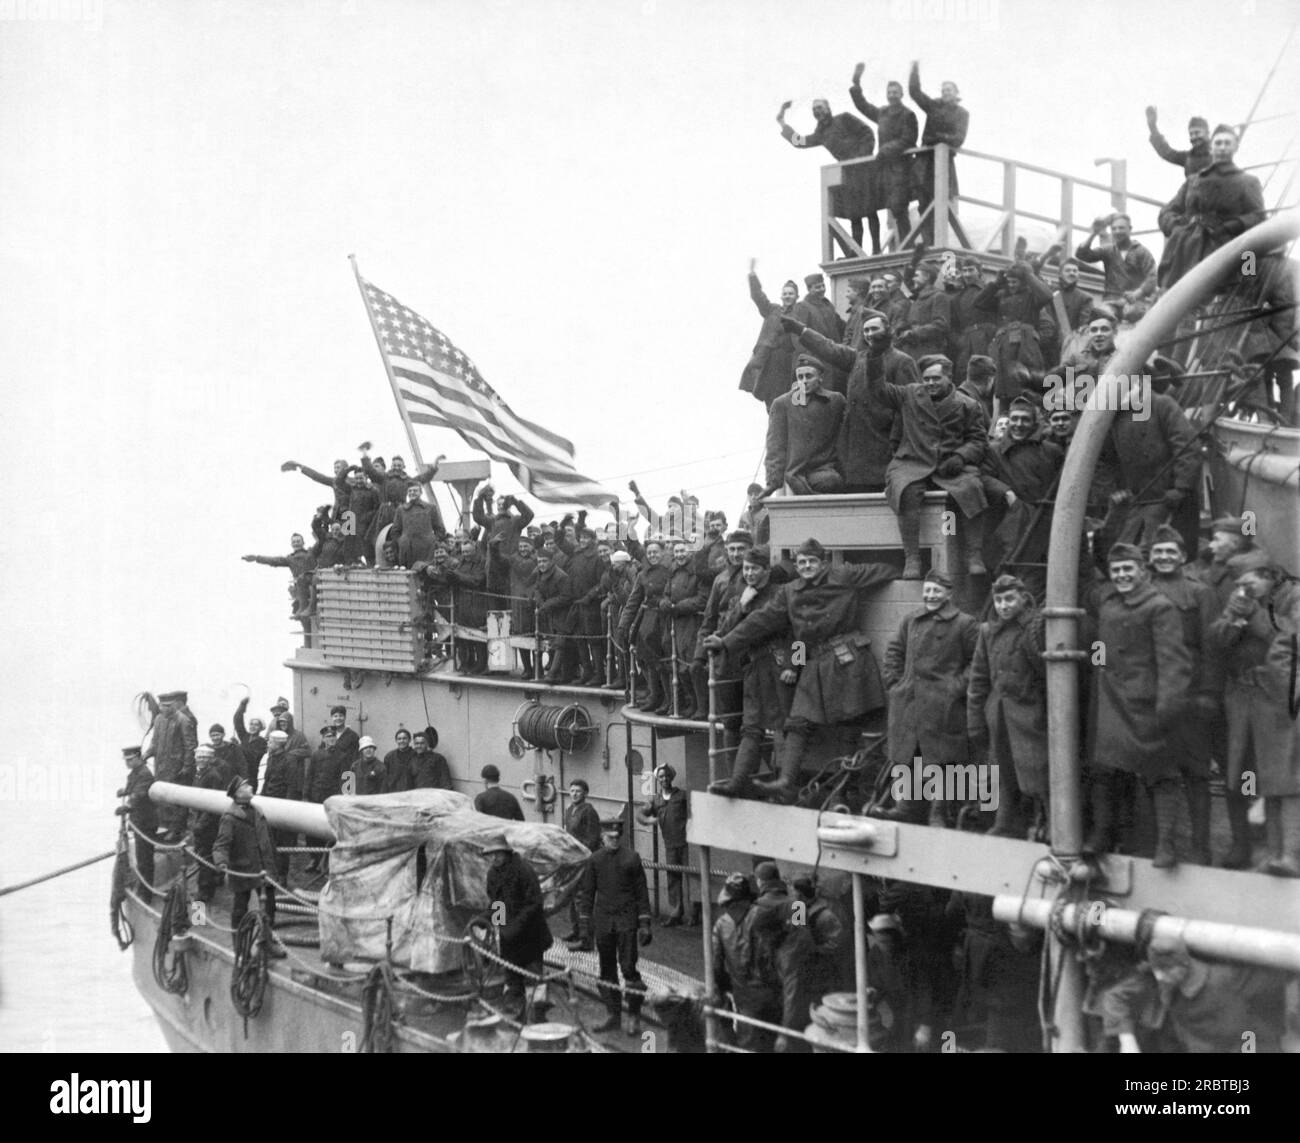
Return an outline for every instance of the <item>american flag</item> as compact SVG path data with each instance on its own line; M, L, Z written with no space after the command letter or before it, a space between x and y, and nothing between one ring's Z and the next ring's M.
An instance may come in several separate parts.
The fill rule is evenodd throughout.
M575 470L572 442L516 414L483 378L471 360L426 319L364 279L359 279L387 366L395 380L405 412L413 424L453 429L469 444L508 466L521 485L534 497L545 502L605 507L616 495Z

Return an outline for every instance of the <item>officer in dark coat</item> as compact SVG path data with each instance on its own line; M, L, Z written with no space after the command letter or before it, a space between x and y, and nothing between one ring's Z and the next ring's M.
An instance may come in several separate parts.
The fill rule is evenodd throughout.
M919 62L912 61L908 88L911 99L927 115L920 140L921 147L932 147L941 142L956 150L964 145L969 125L969 112L960 105L961 96L955 83L947 81L942 82L940 99L936 100L924 93L920 85ZM935 155L933 151L925 151L915 157L914 186L918 208L922 215L934 200ZM950 200L956 198L958 190L955 156L949 153L948 191ZM928 242L934 234L932 217L922 222L922 232Z
M525 1020L528 1012L527 991L531 979L542 975L544 954L553 943L545 915L539 879L530 865L513 850L503 834L486 844L481 851L493 861L486 880L486 894L490 903L489 910L496 924L501 957L521 971L506 969L506 998L519 1000L518 1019Z
M194 720L184 708L186 692L174 691L158 695L159 710L153 721L150 744L143 754L146 760L155 758L155 779L188 786L192 784L195 770L194 752L198 744ZM178 841L186 827L187 811L184 807L166 805L159 812L160 824L165 832L165 840Z
M1087 601L1089 614L1095 617L1095 640L1102 654L1093 657L1094 671L1090 695L1088 755L1091 783L1092 826L1084 850L1097 855L1111 850L1124 801L1133 796L1128 774L1140 779L1154 801L1157 846L1152 865L1162 869L1176 865L1175 830L1181 796L1179 767L1168 747L1168 740L1191 699L1192 660L1183 637L1182 623L1176 606L1151 587L1142 550L1131 545L1117 544L1110 549L1107 559L1110 582L1091 593Z
M815 539L809 539L795 553L799 579L783 586L762 609L753 613L724 635L706 639L706 649L734 652L766 643L775 636L789 632L793 637L801 670L782 749L779 778L764 790L769 800L791 805L797 798L800 765L814 727L857 723L862 717L884 706L885 698L878 667L870 651L870 639L860 632L860 593L897 578L897 570L885 564L831 565L826 550Z
M304 786L304 800L321 804L329 797L340 794L344 762L336 751L337 732L332 725L320 728L321 742L308 761Z
M487 601L487 571L485 557L474 540L464 533L459 533L456 539L458 550L458 563L446 573L454 585L453 592L454 617L456 625L482 631L486 625ZM487 669L486 642L469 638L456 641L461 669L470 674L484 674Z
M583 946L589 948L593 939L599 958L602 992L608 1014L606 1020L592 1030L598 1033L618 1028L623 1001L617 988L620 972L626 993L628 1020L623 1029L631 1036L640 1035L640 1012L645 994L637 967L639 948L652 943L651 909L644 867L634 848L621 846L623 827L621 818L602 821L602 848L593 855L584 872L578 893L579 927Z
M882 674L888 693L888 731L889 757L895 779L909 773L918 752L924 761L940 766L967 761L966 684L979 628L974 617L957 609L952 602L952 580L947 576L931 569L922 586L923 608L907 615L887 649ZM885 815L903 820L920 821L926 816L924 800L906 799ZM930 802L929 825L946 827L946 803L941 799Z
M1239 169L1233 161L1237 146L1236 132L1229 126L1219 125L1211 137L1212 164L1187 179L1175 197L1160 212L1159 225L1166 238L1158 269L1158 283L1161 288L1172 286L1196 265L1233 238L1265 220L1266 214L1262 186L1256 177Z
M234 778L226 791L234 804L222 815L213 852L213 860L223 875L227 875L232 889L231 927L237 933L252 893L263 889L264 911L270 926L275 926L276 892L274 886L265 883L262 873L276 868L277 860L270 830L263 814L252 803L252 786L242 779ZM283 958L288 954L274 944L267 950L270 957Z
M798 285L791 280L782 284L780 305L771 303L763 291L752 260L748 279L750 296L764 321L749 362L742 373L739 389L750 393L769 408L775 399L788 391L792 382L795 353L794 339L781 327L780 316L791 314L799 297Z
M135 868L140 882L139 895L145 904L151 903L153 896L151 888L154 881L154 843L157 839L157 808L148 795L154 778L143 757L140 746L123 748L124 761L128 769L128 778L125 786L117 792L117 796L127 799L117 812L128 816L129 824L139 831L134 837Z
M910 232L909 205L912 196L911 177L912 157L905 152L916 147L919 127L915 113L902 105L903 85L891 80L886 87L886 104L878 108L865 99L860 84L864 66L860 63L855 66L850 94L856 108L865 116L878 125L879 141L876 163L878 181L884 204L889 210L897 236L895 249L899 248Z

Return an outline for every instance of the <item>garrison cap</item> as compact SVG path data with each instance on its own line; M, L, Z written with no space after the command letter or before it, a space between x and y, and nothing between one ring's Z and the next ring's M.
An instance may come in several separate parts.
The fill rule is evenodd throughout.
M1188 124L1189 129L1196 126L1200 126L1208 130L1208 122L1203 116L1194 116L1189 119Z
M994 582L991 590L994 595L1009 592L1013 590L1028 594L1028 590L1023 581L1017 576L1005 574L998 577Z
M978 378L993 376L997 374L997 366L993 359L984 355L972 355L968 360L967 376Z
M806 353L800 353L796 359L795 366L797 368L801 366L814 368L820 373L824 373L826 368L823 362L813 355Z
M162 693L157 696L160 702L182 702L186 701L187 696L186 692L180 691L171 691Z
M1117 543L1112 546L1107 554L1107 564L1122 561L1132 560L1142 564L1145 560L1142 550L1135 545L1124 543Z
M924 577L923 582L933 582L947 589L951 590L953 586L953 581L951 577L944 573L935 569L931 569Z
M826 549L814 538L809 538L802 543L796 551L795 555L811 556L820 560L826 560L827 556Z
M727 534L725 541L728 544L739 543L748 545L753 543L753 539L752 535L748 530L738 529Z
M1181 534L1174 528L1167 524L1161 524L1155 531L1150 542L1152 546L1159 544L1174 543L1185 551L1185 543Z
M1227 568L1237 577L1251 572L1260 571L1274 572L1277 568L1276 562L1266 550L1257 546L1232 556L1226 563Z
M824 275L820 273L814 273L805 276L804 283L810 287L824 282ZM820 102L826 102L824 99Z
M930 354L922 357L918 362L918 367L922 373L927 369L937 364L942 366L947 375L951 377L953 370L953 363L949 357L943 354Z
M750 549L745 558L745 562L765 568L770 568L771 564L770 550L765 546L758 546Z

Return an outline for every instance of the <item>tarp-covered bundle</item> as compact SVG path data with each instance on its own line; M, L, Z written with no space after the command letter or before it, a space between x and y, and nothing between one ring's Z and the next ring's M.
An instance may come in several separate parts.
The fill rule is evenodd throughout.
M474 811L470 797L454 791L423 789L377 796L328 798L324 807L337 841L329 856L330 879L319 901L322 958L335 963L353 959L384 959L388 918L392 918L393 960L415 971L435 973L455 970L461 963L460 945L445 938L460 938L469 920L490 908L485 889L490 858L481 852L483 844L502 835L538 876L548 914L569 901L590 855L587 849L557 825L510 822ZM422 883L417 883L418 855L423 848L427 865Z

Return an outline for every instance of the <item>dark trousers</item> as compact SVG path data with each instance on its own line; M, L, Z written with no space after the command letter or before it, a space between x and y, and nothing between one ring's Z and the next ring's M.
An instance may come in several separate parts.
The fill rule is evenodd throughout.
M248 912L250 897L257 889L253 883L261 874L245 875L230 873L228 878L233 890L233 902L231 910L231 928L237 931L241 921ZM262 888L262 896L263 908L270 926L274 927L276 906L276 890L266 883Z
M606 987L604 981L617 986L620 972L625 986L641 990L642 979L637 970L638 949L637 931L624 932L609 932L596 936L595 941L599 959L600 975L602 983L600 991L608 1011L616 1017L620 1012L622 1005L620 994L616 988ZM630 1015L639 1015L643 999L643 991L634 991L627 994L627 1008Z
M152 892L150 887L155 883L155 851L151 841L156 839L156 830L142 830L148 840L134 834L135 863L138 877L141 882L141 896L147 902L152 901Z
M670 918L685 919L686 895L684 891L685 873L677 871L666 871L665 875ZM664 864L685 866L690 858L687 844L671 845L664 843Z
M220 874L203 862L211 863L218 828L195 830L195 851L202 860L198 864L197 879L199 900L210 903L221 883Z

